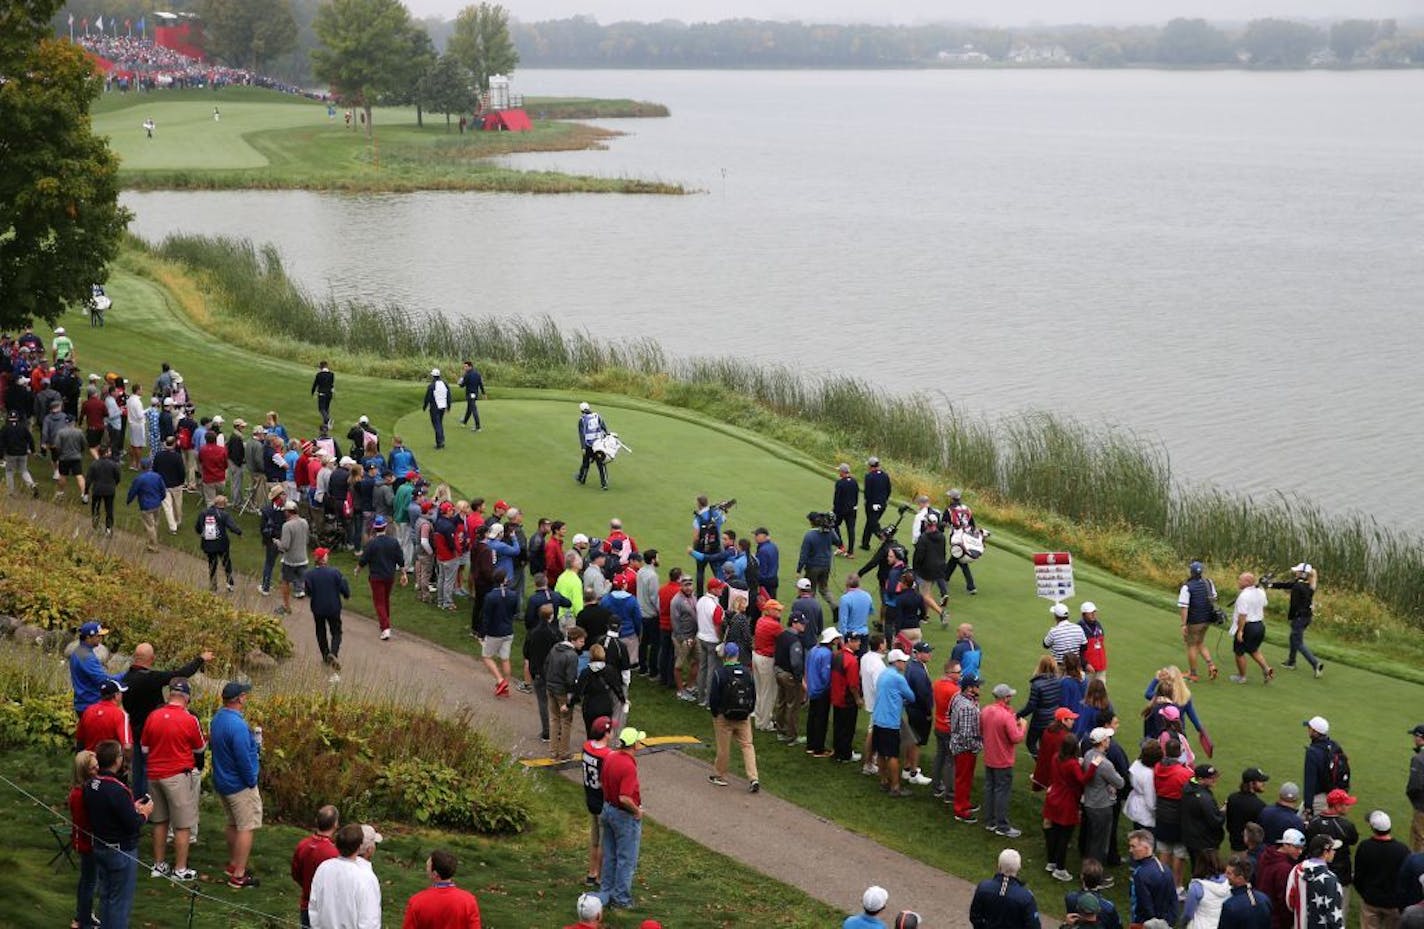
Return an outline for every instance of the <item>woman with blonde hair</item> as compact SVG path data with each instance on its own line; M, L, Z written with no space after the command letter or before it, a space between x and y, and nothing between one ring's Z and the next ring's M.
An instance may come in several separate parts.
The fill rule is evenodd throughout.
M74 850L80 857L80 871L77 893L75 914L71 923L71 929L90 929L92 923L93 905L97 884L97 870L94 858L90 824L83 796L84 785L99 774L99 766L95 752L86 750L77 753L74 757L72 782L68 798L68 807L72 824L71 839Z
M1149 701L1143 712L1145 738L1156 738L1169 726L1161 711L1165 706L1172 705L1177 709L1179 717L1190 721L1198 733L1201 745L1207 756L1211 757L1214 752L1214 746L1196 712L1188 683L1180 668L1174 665L1169 665L1158 670L1146 688L1144 699ZM1185 722L1181 722L1181 730L1185 733Z
M1029 718L1026 740L1027 749L1031 756L1037 757L1041 735L1054 722L1054 715L1060 704L1060 680L1057 673L1057 663L1052 655L1044 654L1039 660L1030 682L1028 701L1016 714L1018 718Z

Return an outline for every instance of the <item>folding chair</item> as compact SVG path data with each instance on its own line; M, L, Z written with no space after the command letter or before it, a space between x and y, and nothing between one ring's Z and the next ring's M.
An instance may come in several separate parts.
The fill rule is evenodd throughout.
M51 823L48 828L54 840L58 850L49 860L48 865L52 868L61 856L65 858L73 869L78 867L71 853L73 846L72 836L69 830L60 828Z

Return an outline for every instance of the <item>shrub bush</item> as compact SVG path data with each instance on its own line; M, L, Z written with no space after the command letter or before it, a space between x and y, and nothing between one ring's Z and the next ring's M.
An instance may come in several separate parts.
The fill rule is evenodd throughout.
M0 552L0 611L47 629L71 631L92 617L100 618L111 631L108 643L113 650L128 650L141 641L151 642L160 656L190 656L197 645L215 652L219 666L235 666L250 649L259 649L274 657L288 657L293 648L279 617L238 610L226 600L158 576L117 556L108 554L82 539L62 538L21 516L0 512L0 537L6 541Z

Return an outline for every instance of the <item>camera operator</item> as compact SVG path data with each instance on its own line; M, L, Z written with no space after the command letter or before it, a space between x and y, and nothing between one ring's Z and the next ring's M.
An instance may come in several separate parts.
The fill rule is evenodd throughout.
M843 463L838 466L838 477L834 486L832 512L834 519L834 527L839 535L843 525L846 530L843 536L844 543L837 552L844 557L852 557L850 550L854 545L860 489L859 485L852 475L849 464Z
M697 595L701 596L704 591L705 574L709 563L713 566L714 575L722 562L716 558L722 554L722 534L727 510L736 503L734 498L712 506L706 494L696 497L696 506L693 512L693 534L691 550L707 557L697 559L695 584Z
M833 613L837 610L837 605L831 598L828 585L831 566L835 550L842 546L841 538L835 530L835 517L829 513L811 512L807 517L811 527L803 537L797 564L797 572L812 582L813 589L830 606Z
M1199 654L1205 658L1210 679L1215 680L1218 674L1218 668L1205 644L1205 635L1209 625L1221 623L1216 605L1217 593L1214 582L1204 577L1204 565L1199 561L1192 561L1189 567L1190 576L1180 588L1178 602L1181 620L1181 633L1186 649L1188 668L1187 679L1192 682L1198 681L1197 660Z
M1283 581L1271 581L1270 576L1263 578L1263 587L1270 589L1290 589L1290 601L1288 609L1288 619L1290 626L1289 649L1288 659L1282 666L1293 671L1297 666L1296 661L1297 653L1304 657L1313 670L1315 677L1319 678L1323 672L1324 663L1315 657L1304 641L1304 635L1313 618L1313 597L1317 588L1318 576L1315 568L1307 562L1301 562L1292 568L1292 579Z

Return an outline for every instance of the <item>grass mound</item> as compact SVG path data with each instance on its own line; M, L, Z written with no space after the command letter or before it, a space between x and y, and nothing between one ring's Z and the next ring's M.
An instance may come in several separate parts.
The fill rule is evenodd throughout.
M289 656L293 647L280 620L275 616L236 609L229 601L157 575L82 537L62 537L34 520L13 512L0 512L0 603L0 612L49 630L71 632L88 619L99 618L111 631L107 643L113 651L126 651L142 641L152 642L158 655L189 655L197 646L213 650L218 666L237 666L252 648L278 658Z

